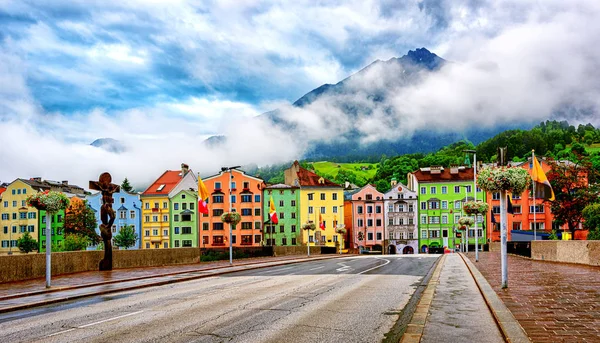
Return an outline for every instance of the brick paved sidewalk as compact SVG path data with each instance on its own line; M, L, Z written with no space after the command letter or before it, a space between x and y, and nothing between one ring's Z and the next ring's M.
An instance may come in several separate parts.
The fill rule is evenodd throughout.
M481 272L521 325L533 342L600 342L600 267L539 261L508 255L508 289L501 290L500 259L500 252L479 253L479 262L474 263L474 254L470 252L469 257Z
M112 271L95 271L53 276L51 282L53 288L67 287L129 279L143 277L150 277L165 274L225 267L229 266L229 260L223 261L205 262L193 264L139 268L121 269L116 269ZM0 298L17 294L43 291L46 290L45 285L45 278L39 278L23 281L0 283ZM298 256L294 255L292 256L251 258L234 260L233 265L239 265L271 261L281 261L289 259L307 258L302 255Z

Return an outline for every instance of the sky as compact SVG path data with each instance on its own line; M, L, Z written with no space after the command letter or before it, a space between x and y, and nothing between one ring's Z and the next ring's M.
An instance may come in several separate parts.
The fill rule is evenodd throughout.
M202 175L214 175L222 166L250 164L266 165L298 160L311 142L332 139L358 130L366 143L382 139L398 139L419 130L434 128L459 130L477 125L488 127L518 121L538 122L552 117L577 122L600 124L599 70L600 2L593 0L490 0L270 1L232 0L216 1L152 0L102 1L88 0L18 1L0 0L0 181L38 176L52 180L66 180L84 186L104 171L112 172L115 182L127 177L136 185L148 185L166 169L177 170L183 161ZM325 83L336 83L377 60L385 61L423 46L450 62L435 74L421 75L413 84L399 86L392 83L403 69L373 68L355 81L356 89L375 87L387 95L383 104L375 103L363 92L356 92L350 97L328 96L301 110L290 105L299 97ZM277 129L258 114L281 108L283 118L299 127L299 135ZM128 150L117 155L88 145L93 141L107 136L121 141ZM336 106L348 100L373 109L351 120ZM202 145L205 139L213 135L227 135L227 142L217 149Z

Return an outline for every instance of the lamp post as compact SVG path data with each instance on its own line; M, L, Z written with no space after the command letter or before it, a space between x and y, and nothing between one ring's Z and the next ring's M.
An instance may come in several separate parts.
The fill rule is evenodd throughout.
M310 203L311 197L315 194L312 192L307 194L308 199L307 202L308 206L307 211L307 222L311 223L310 222ZM305 231L307 231L307 256L310 256L310 229Z
M473 186L474 201L477 201L477 194L476 196L477 188L477 169L476 150L464 150L462 151L469 154L473 154L474 157L473 162L474 173ZM478 253L479 249L478 244L479 237L478 236L478 230L477 226L478 214L477 215L476 213L474 222L475 242L475 259L477 263L478 261Z
M229 212L233 212L233 206L232 199L233 195L232 186L232 182L231 180L233 179L232 172L233 169L239 168L242 166L235 166L231 167L222 167L221 170L223 172L229 172L229 186L230 200L229 198L230 205ZM232 236L232 231L233 223L230 223L229 228L229 256L230 264L231 266L233 264L233 260L232 255L233 257Z

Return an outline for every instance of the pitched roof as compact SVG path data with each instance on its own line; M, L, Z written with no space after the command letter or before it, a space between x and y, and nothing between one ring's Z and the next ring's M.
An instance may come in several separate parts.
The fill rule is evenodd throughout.
M419 182L441 182L464 181L473 181L474 177L474 168L470 168L460 167L456 173L452 173L451 170L455 168L441 168L436 170L437 172L432 173L430 168L422 168L412 173Z
M298 170L297 175L300 186L307 187L343 187L331 181L320 176L315 173L303 168L298 165Z
M0 196L5 190L6 192L6 188L0 188Z
M170 192L183 178L180 170L167 170L153 183L141 194L144 195L168 195Z

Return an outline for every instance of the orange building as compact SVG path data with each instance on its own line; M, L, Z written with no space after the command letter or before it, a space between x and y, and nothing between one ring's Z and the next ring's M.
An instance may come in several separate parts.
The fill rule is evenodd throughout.
M201 242L200 247L222 247L229 246L229 225L221 222L221 215L231 209L241 215L241 222L233 229L232 245L237 247L244 246L261 246L262 238L262 224L266 219L262 212L262 189L266 186L262 179L247 175L242 171L232 169L231 174L227 171L222 171L218 174L202 179L210 195L208 203L209 214L203 214L199 219Z
M551 212L550 203L546 202L539 198L535 199L536 212L534 221L534 200L532 194L531 189L527 189L521 194L511 194L510 197L512 204L514 214L507 213L507 240L511 242L513 230L523 235L531 236L531 240L533 240L534 223L536 227L536 232L545 235L551 232L554 224L554 218ZM495 193L488 192L486 198L491 210L492 214L487 217L487 227L492 228L488 231L488 239L492 242L500 242L500 193L494 192ZM527 162L511 163L512 167L520 167L526 169L531 174L532 165L530 157ZM538 158L542 168L547 175L551 168L545 160ZM492 224L492 215L493 216L496 223ZM543 237L536 235L539 241Z

